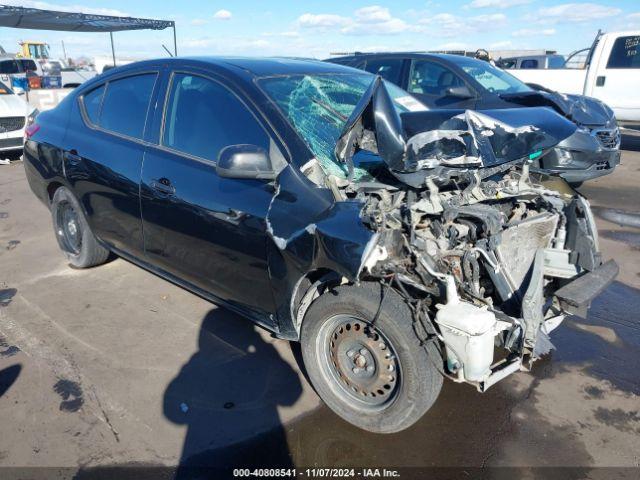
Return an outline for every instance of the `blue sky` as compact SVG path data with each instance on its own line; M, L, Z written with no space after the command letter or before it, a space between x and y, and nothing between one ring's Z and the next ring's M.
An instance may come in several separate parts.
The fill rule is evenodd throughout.
M0 3L51 9L168 19L176 20L180 55L202 54L263 56L270 55L301 56L323 58L334 52L399 50L544 48L566 53L589 46L599 27L606 31L640 29L640 1L632 0L576 2L555 2L548 0L495 0L367 1L309 0L302 2L276 0L268 1L220 1L188 0L164 2L148 0L125 1L57 0L50 2L19 0L14 2L5 0ZM108 34L36 31L2 28L0 43L7 51L14 52L20 39L43 40L51 45L53 56L61 56L61 40L65 41L68 54L74 57L81 56L111 55ZM172 45L171 31L148 31L115 33L117 55L135 58L143 58L165 56L161 44Z

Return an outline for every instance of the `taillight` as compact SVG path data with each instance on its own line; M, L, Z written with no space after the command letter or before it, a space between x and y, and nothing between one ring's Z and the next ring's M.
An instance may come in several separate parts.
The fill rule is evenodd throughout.
M25 139L29 139L36 133L40 130L40 125L36 124L38 123L34 123L30 125L28 125L25 129L24 133L25 135Z

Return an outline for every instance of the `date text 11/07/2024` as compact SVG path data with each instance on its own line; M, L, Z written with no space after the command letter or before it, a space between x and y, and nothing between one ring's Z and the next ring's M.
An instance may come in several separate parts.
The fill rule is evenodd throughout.
M308 468L304 469L286 468L280 469L234 469L233 474L234 478L250 477L261 478L267 478L288 477L293 478L298 477L315 478L399 478L400 474L397 470L384 468L364 468L360 469L350 468Z

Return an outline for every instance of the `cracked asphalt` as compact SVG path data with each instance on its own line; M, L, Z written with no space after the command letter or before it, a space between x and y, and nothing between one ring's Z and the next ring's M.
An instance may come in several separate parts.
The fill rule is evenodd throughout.
M320 403L301 370L298 349L269 335L246 321L120 259L87 271L68 268L56 245L48 212L29 191L20 161L0 168L0 441L0 467L69 467L62 476L96 472L103 467L137 465L213 465L223 462L240 466L372 466L461 467L494 473L500 471L486 467L572 467L579 477L598 478L596 467L630 467L616 472L617 478L637 478L640 473L640 324L640 153L635 142L613 174L587 183L580 189L593 203L604 258L615 258L622 269L619 278L593 304L588 319L569 318L551 336L557 349L535 365L531 373L516 373L481 395L469 386L446 382L435 406L411 429L394 435L371 435L346 424ZM547 470L531 470L528 478L549 478Z

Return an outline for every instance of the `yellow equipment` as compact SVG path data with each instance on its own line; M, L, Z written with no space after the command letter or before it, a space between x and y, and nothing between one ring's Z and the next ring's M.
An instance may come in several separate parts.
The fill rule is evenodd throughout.
M35 59L44 60L49 58L49 46L47 43L36 41L22 41L18 43L20 44L21 50L16 56L22 58L30 58Z

